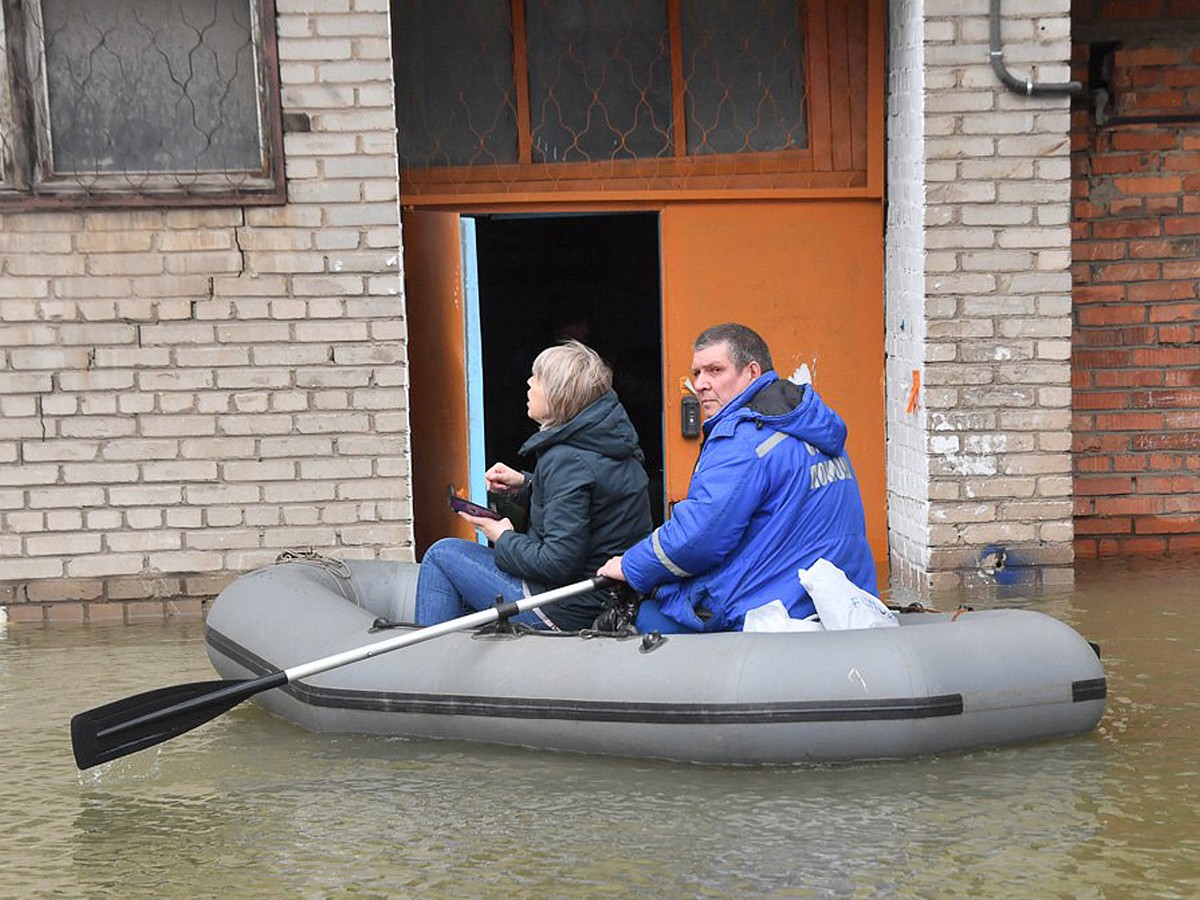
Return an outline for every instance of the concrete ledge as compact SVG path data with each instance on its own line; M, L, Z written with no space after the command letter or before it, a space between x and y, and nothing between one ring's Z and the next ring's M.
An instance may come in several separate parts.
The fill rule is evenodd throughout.
M0 606L6 614L8 626L17 628L25 626L129 625L174 619L189 620L203 620L213 598L177 598L179 599L94 602L67 601L55 602L21 601Z

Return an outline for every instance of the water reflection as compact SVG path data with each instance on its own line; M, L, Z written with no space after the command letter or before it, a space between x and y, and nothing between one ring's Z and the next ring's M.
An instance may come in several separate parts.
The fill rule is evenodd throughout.
M1191 897L1198 889L1200 822L1190 794L1197 775L1197 699L1189 681L1200 651L1200 629L1189 614L1199 564L1160 571L1119 567L1082 572L1075 590L1047 597L968 597L974 605L1030 605L1068 621L1102 646L1110 685L1109 708L1098 732L1068 741L896 763L844 766L729 769L364 737L309 735L246 705L157 748L78 774L71 758L66 721L78 710L152 687L211 677L197 624L54 630L11 628L0 642L0 735L7 765L0 793L0 881L9 897L203 897L564 896L920 896Z
M995 881L1021 894L1055 884L1067 859L1099 836L1105 764L1103 747L1088 739L1038 747L907 763L797 769L733 770L538 754L502 749L483 757L472 748L344 738L329 746L309 737L289 749L283 724L262 718L237 724L261 736L253 764L201 775L198 753L163 761L151 790L138 778L87 792L74 823L72 859L77 879L151 894L156 885L170 884L184 896L201 895L217 867L223 891L243 896L339 896L341 892L451 896L510 893L515 884L553 896L635 891L663 896L758 895L795 890L848 896L862 890L935 896L945 887L948 869L972 873L960 889ZM165 858L160 851L186 835L186 844ZM221 748L209 746L207 762L217 759Z

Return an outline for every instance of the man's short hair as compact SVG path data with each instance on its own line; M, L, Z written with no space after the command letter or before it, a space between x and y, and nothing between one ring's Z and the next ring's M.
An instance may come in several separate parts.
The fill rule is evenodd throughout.
M561 425L573 418L612 388L612 370L594 350L575 340L569 340L543 350L533 362L532 372L541 382L545 395L550 419L544 427Z
M693 345L693 351L699 351L720 343L728 343L730 359L739 373L752 362L757 362L764 373L775 370L768 346L761 336L751 329L743 325L735 323L726 323L707 328L698 336Z

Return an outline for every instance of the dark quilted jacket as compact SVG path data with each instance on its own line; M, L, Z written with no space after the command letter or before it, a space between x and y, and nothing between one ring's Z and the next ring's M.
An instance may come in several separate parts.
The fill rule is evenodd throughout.
M599 566L650 533L652 526L646 474L636 432L616 393L609 391L567 423L537 432L520 449L522 455L537 454L534 473L527 473L526 489L531 491L529 526L525 533L510 531L501 535L495 547L499 568L543 588L555 587L592 577ZM552 604L543 611L562 629L573 630L589 626L602 607L603 594L591 593Z

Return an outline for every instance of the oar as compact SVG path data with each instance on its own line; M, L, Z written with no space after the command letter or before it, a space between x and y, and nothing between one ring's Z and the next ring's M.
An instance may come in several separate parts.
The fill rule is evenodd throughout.
M618 583L610 578L596 577L480 611L252 679L225 679L178 685L149 691L76 714L71 721L72 745L78 769L86 769L166 741L195 728L257 694L301 679L451 633L504 620L517 614L593 590L610 587Z

